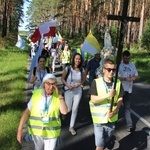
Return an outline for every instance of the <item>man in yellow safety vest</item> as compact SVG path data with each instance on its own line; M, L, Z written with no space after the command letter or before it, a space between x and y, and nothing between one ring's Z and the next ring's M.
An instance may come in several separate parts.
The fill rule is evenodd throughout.
M119 79L117 79L116 88L116 89L113 88L114 82L113 76L114 76L116 69L115 63L112 60L106 59L104 63L103 70L104 76L93 80L89 91L90 97L91 99L89 103L90 105L90 110L94 126L94 127L95 140L96 150L103 150L106 145L105 145L110 139L114 132L115 128L115 123L118 119L118 112L120 107L122 103L123 97L122 99L124 92L121 83ZM111 100L113 96L114 98L114 102L112 111L110 111Z

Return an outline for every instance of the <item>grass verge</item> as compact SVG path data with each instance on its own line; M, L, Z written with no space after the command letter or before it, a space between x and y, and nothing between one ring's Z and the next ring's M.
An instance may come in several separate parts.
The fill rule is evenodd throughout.
M131 59L131 61L136 65L139 75L139 80L150 84L150 79L149 77L150 71L149 67L150 69L150 54L145 50L139 50L131 49L131 56L132 54Z
M21 51L16 48L16 50L14 47L14 51L8 50L6 51L0 50L0 61L1 59L0 67L0 94L0 144L0 149L3 150L16 150L20 149L20 145L18 143L16 139L17 129L22 112L24 108L24 104L23 102L25 98L25 94L24 90L26 85L25 79L26 81L27 65L27 54L25 51Z

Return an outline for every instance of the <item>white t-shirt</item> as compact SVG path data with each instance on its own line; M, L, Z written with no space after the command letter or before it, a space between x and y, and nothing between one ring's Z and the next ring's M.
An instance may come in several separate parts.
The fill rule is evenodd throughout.
M56 57L57 55L57 50L53 48L51 48L51 55L52 57Z
M36 89L40 88L44 77L47 73L47 69L45 68L46 69L42 72L38 69L40 68L36 68L36 75L35 75L37 78L34 85L34 89Z
M119 67L119 69L118 76L124 78L131 78L135 76L138 76L138 73L136 68L134 64L130 62L128 63L130 64L124 64L122 61ZM125 81L122 81L122 83L124 91L126 91L130 93L132 93L133 81L129 82Z
M81 78L82 74L81 76L81 71L77 71L75 70L70 66L71 67L70 70L71 68L70 72L66 81L67 83L68 84L72 86L74 86L79 83L81 83L82 78L81 80ZM68 71L68 66L64 69L67 71ZM85 71L83 67L82 69L82 73ZM65 86L65 90L69 89L67 88L69 87Z

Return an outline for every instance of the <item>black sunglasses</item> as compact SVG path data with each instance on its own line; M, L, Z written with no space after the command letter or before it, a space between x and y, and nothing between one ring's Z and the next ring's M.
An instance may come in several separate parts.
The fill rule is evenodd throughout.
M112 72L110 71L114 72L117 70L114 68L105 68L108 72Z

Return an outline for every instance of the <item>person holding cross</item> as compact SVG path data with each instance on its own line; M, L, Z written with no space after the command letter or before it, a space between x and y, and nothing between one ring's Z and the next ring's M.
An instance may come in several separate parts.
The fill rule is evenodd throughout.
M108 142L112 136L114 132L115 128L115 123L118 119L118 112L123 100L123 96L124 92L121 83L122 82L118 79L117 78L116 89L113 89L114 81L114 79L113 78L116 70L116 66L114 62L112 60L108 59L106 59L104 63L103 70L104 76L93 80L89 91L90 97L91 99L89 103L90 107L90 110L94 126L94 130L95 140L96 150L103 150L106 145L106 142ZM112 110L110 110L111 102L112 97L114 97L114 101Z

